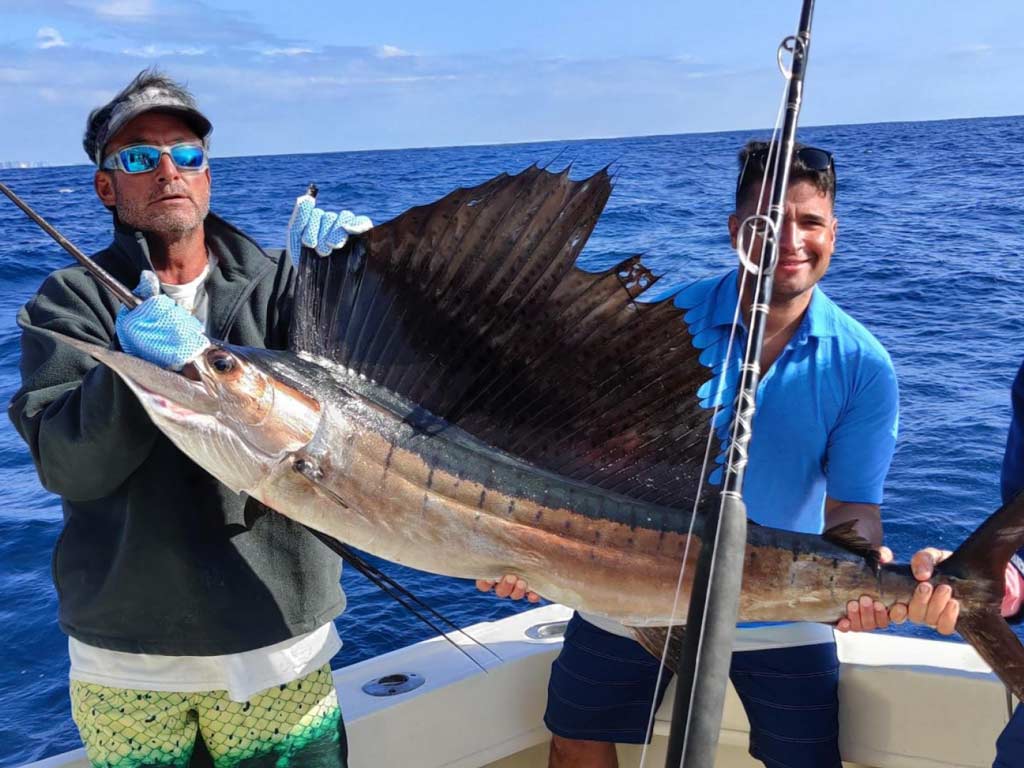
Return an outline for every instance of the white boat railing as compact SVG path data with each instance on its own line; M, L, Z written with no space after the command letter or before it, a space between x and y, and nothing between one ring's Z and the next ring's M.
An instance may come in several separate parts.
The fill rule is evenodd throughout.
M348 730L352 767L399 768L531 768L545 765L549 734L542 722L550 664L561 644L560 627L570 614L567 608L551 604L499 621L475 625L465 630L500 656L497 660L465 639L453 636L487 671L483 671L438 637L335 671L335 679ZM964 644L869 634L838 635L841 662L841 749L848 764L889 768L990 768L994 754L994 741L1010 715L1005 690L973 650ZM747 722L738 699L731 690L727 698L717 766L760 766L746 755ZM657 714L654 744L645 763L652 768L663 765L671 694ZM384 678L384 689L398 689L402 676L422 677L422 684L410 691L381 697L363 691L364 684ZM31 768L75 768L88 766L82 749L32 764ZM619 758L624 767L638 764L639 748L622 747Z

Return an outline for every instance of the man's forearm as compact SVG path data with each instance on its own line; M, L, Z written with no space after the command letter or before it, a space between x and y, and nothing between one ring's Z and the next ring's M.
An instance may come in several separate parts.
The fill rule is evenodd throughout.
M107 344L111 339L112 319L98 313L103 308L82 301L79 295L52 278L45 284L39 296L20 311L18 320L23 329L20 370L23 384L10 403L8 416L31 450L41 483L49 490L74 501L101 498L114 490L146 459L159 433L134 394L111 370L63 344L56 344L33 329L43 327L94 343Z
M129 389L108 369L98 365L79 386L45 406L41 403L44 393L20 393L11 404L10 415L16 427L29 444L41 482L50 491L73 500L87 500L105 496L117 488L148 456L159 433Z

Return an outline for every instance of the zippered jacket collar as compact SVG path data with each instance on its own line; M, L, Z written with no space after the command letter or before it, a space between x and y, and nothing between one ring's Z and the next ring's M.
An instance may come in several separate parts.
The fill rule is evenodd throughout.
M204 223L205 241L216 260L216 267L206 285L211 309L207 324L209 332L216 338L226 339L231 324L239 308L256 284L270 271L276 268L275 263L252 238L214 213L209 213ZM145 234L125 225L115 218L114 242L112 249L115 255L127 260L137 274L150 268L149 247Z

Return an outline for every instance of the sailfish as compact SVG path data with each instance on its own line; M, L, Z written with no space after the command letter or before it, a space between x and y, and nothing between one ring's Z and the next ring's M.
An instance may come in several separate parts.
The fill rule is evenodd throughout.
M306 250L301 257L287 352L214 343L193 363L190 375L168 371L123 353L61 336L56 337L115 370L135 393L154 422L178 448L224 484L323 534L391 561L447 576L490 580L515 573L548 599L623 622L646 648L676 664L694 566L701 548L699 519L717 499L705 459L722 448L697 391L712 375L673 300L643 301L657 277L635 256L599 273L582 270L576 262L612 190L606 169L583 180L533 167L448 194L375 227L324 259ZM748 529L740 620L836 622L849 600L866 594L888 605L909 599L917 584L907 564L879 564L876 551L847 522L818 536L752 525ZM1006 561L1024 542L1024 497L993 513L936 572L932 583L949 583L962 606L957 629L1019 698L1024 698L1024 648L999 613ZM681 567L685 570L677 605L675 591Z

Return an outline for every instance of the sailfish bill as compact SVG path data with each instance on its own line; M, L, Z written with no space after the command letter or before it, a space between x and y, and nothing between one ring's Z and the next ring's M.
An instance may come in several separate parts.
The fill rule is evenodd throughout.
M696 392L711 376L672 301L638 301L657 278L635 256L604 272L584 272L575 263L611 191L606 171L579 182L535 167L456 192L375 228L325 259L304 251L299 271L288 352L215 344L194 362L195 380L121 353L50 333L116 371L134 391L157 426L186 454L233 490L250 495L276 511L363 551L422 570L470 579L496 579L513 572L546 598L632 625L643 645L659 655L668 636L676 648L701 541L689 521L716 501L715 489L702 482L705 454L720 449ZM846 524L818 536L749 526L740 610L741 621L837 621L849 600L866 593L887 604L909 599L917 583L907 565L878 565L876 552ZM934 583L950 583L962 606L959 630L1018 697L1024 697L1024 649L999 614L1005 564L1024 539L1023 497L997 512L936 572ZM687 577L674 613L674 590L685 552Z

